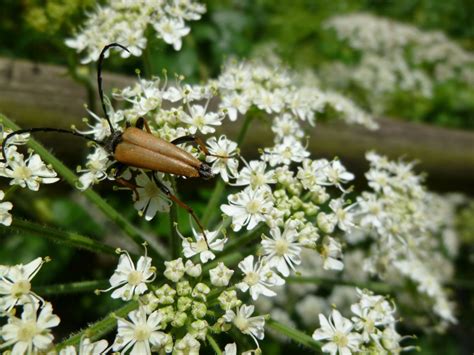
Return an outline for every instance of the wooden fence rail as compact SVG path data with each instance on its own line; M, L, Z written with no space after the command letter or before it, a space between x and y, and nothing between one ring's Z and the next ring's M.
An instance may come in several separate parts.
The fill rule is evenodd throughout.
M372 132L361 127L349 126L341 122L322 124L310 129L311 140L310 147L315 156L333 157L338 156L348 168L361 176L367 168L364 155L367 150L375 150L394 158L403 156L408 159L417 159L419 163L418 170L428 172L428 186L439 191L460 191L474 195L474 132L449 129L402 121L386 119L379 119L380 129ZM16 120L22 127L45 126L68 127L73 123L80 127L82 117L86 116L83 104L88 100L84 88L71 79L64 67L42 64L37 64L22 60L0 58L0 112ZM252 129L242 148L244 153L256 152L255 148L271 144L272 135L268 128L262 124L257 123ZM53 147L57 153L66 157L66 161L77 163L77 146L72 144L70 138L57 136L44 139L45 143ZM132 84L136 78L132 76L105 74L104 79L106 88L121 87ZM224 124L221 131L231 137L237 132L240 122Z

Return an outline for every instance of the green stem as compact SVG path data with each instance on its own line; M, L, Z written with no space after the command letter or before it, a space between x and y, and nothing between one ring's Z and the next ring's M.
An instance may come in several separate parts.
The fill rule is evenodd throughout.
M4 194L4 198L3 199L7 201L8 199L9 201L10 195L11 195L21 187L18 185L14 185L12 186L11 186L6 190Z
M87 328L70 337L64 341L55 346L57 351L67 346L71 345L75 345L79 344L82 338L85 337L89 338L91 342L96 341L116 327L117 317L125 317L130 312L138 308L138 301L131 301L124 306L114 312L111 313L101 320L93 324Z
M142 233L125 218L120 212L115 209L96 193L92 189L88 189L83 192L86 197L94 204L108 217L118 225L125 233L129 237L140 246L145 241L150 245L153 256L159 259L165 259L165 256L162 250L155 240L148 237ZM77 176L59 160L54 156L44 147L34 139L30 138L27 144L40 155L44 161L51 165L56 172L73 187L75 187L78 180ZM13 130L17 130L21 128L18 126L4 115L0 114L0 123Z
M352 281L340 279L323 277L311 277L295 276L291 276L286 279L288 283L306 283L332 285L338 285L351 286L360 288L364 288L380 293L389 293L393 292L393 287L385 283L373 281L360 282L356 281Z
M114 248L97 241L91 238L71 232L64 231L32 222L15 218L14 218L11 225L8 229L13 229L22 232L30 233L33 235L49 239L55 242L62 243L70 246L88 250L97 253L104 253L117 256Z
M294 341L307 347L318 351L319 352L321 351L321 347L320 343L316 341L310 336L296 329L290 327L277 321L270 318L266 321L265 325L270 328L279 333L286 336Z
M267 227L265 224L261 223L256 229L249 231L241 237L235 237L230 240L222 252L214 259L212 264L217 264L218 261L222 261L221 259L232 253L236 250L241 250L247 244L257 238L260 237L263 232Z
M213 349L215 351L216 355L222 355L222 352L219 347L217 343L213 337L208 333L207 332L206 338Z
M90 281L84 281L76 282L65 284L60 284L34 287L34 291L38 294L42 296L56 295L63 294L82 293L94 291L98 289L102 289L108 287L108 280L92 280Z
M225 183L223 180L219 180L216 184L214 188L213 192L206 207L204 214L201 220L204 227L206 227L209 223L212 217L213 217L217 214L216 213L220 215L220 211L216 212L216 208L219 203L220 203L222 194L223 194L225 187Z
M202 222L204 226L208 225L211 221L211 220L216 214L220 215L220 211L216 211L217 207L220 203L225 187L225 183L223 180L219 180L216 184L210 199L207 205L203 216L202 217ZM243 142L253 117L252 115L247 115L238 134L236 143L240 147Z

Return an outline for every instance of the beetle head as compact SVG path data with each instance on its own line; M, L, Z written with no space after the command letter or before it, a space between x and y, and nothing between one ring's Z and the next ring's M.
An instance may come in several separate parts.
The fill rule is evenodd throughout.
M208 164L203 162L199 167L198 172L199 170L199 175L204 179L210 179L214 177L214 175L212 172L211 168Z

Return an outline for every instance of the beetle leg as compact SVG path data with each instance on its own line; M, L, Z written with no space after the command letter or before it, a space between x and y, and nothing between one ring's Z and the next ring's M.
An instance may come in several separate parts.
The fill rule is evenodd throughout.
M154 174L152 175L153 179L162 192L170 199L174 202L178 204L179 206L187 211L198 225L202 233L208 249L210 249L205 231L203 226L191 207L187 205L174 195L171 192L166 185L164 185Z
M134 195L134 201L136 201L139 199L139 195L137 189L138 186L130 181L131 180L127 180L124 178L120 177L126 169L128 166L124 164L119 162L115 162L108 168L114 168L116 169L114 173L114 178L117 183L132 190Z
M134 196L133 200L135 201L138 201L139 199L139 195L137 190L138 186L130 181L120 177L115 179L115 181L119 184L133 191Z
M171 141L171 143L177 145L189 142L193 142L197 144L200 150L206 155L211 155L208 150L201 138L197 136L193 135L187 135L185 136L179 137Z
M135 125L137 128L142 129L145 127L145 129L148 133L152 134L151 130L145 118L141 117L139 117Z

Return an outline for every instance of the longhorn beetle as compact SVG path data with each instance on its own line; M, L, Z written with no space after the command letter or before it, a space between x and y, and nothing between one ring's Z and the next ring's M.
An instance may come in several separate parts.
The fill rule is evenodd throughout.
M102 107L111 132L112 133L101 142L73 130L44 127L17 130L7 135L2 144L3 161L6 161L6 145L9 139L15 135L26 133L43 132L54 132L75 135L94 142L105 149L117 161L112 165L116 165L115 177L117 182L133 190L136 199L138 197L137 186L120 176L127 167L133 167L168 173L184 177L209 179L213 177L210 166L206 163L199 160L185 150L176 146L187 142L195 142L204 154L211 155L200 138L192 135L180 137L170 142L164 140L153 135L144 117L139 118L133 128L128 121L123 131L114 129L105 105L102 83L102 66L106 51L113 46L129 52L127 48L117 43L111 43L104 47L99 56L97 67L97 81L99 94ZM204 228L192 209L176 197L153 173L152 178L162 192L171 200L187 211L198 225L207 244L207 239Z

